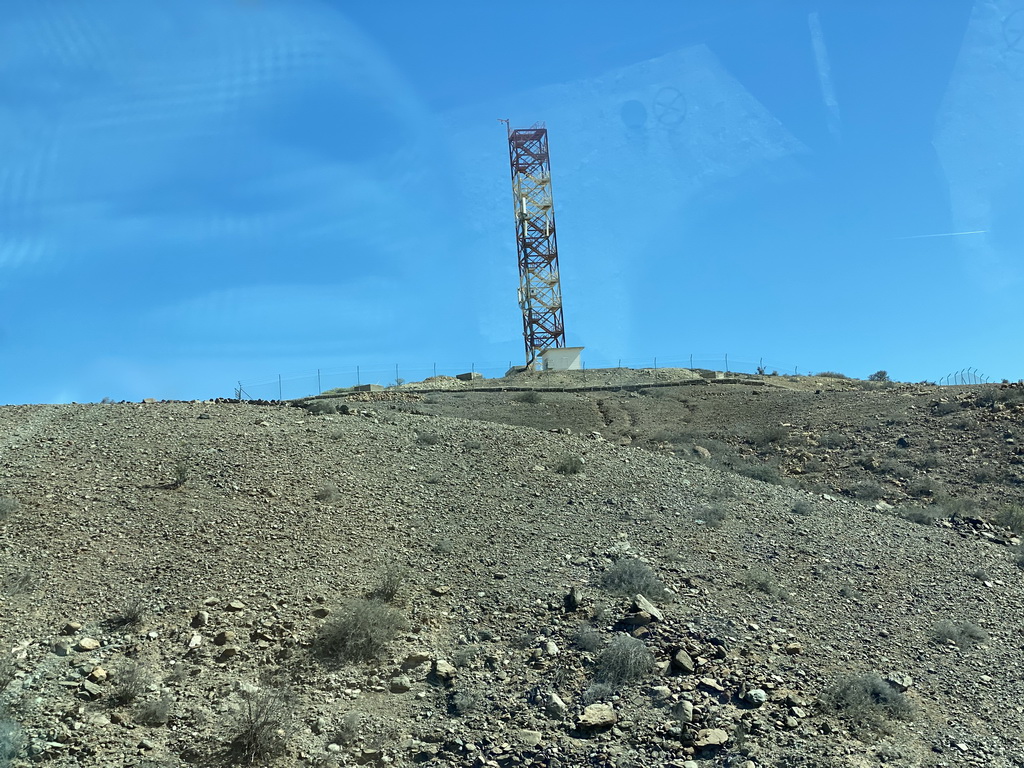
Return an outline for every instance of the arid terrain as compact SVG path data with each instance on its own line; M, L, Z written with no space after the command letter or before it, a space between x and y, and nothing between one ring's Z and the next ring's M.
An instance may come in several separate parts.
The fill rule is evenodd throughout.
M550 767L1024 766L1024 574L1019 535L1024 527L1024 390L1018 385L943 387L816 377L732 377L711 372L614 370L524 374L466 383L444 377L372 393L341 392L296 403L159 402L0 406L0 766L397 766Z

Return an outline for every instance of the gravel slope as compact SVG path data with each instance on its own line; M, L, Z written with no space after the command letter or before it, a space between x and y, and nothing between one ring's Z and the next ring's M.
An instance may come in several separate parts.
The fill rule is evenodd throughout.
M619 445L598 435L565 434L451 416L410 413L409 403L361 402L353 415L314 416L299 408L209 402L0 407L0 495L19 502L0 524L4 664L0 742L21 747L11 765L202 765L231 763L226 753L251 702L282 690L280 752L271 765L578 765L911 766L1024 766L1024 696L1021 574L1008 533L985 538L959 524L916 525L862 501L760 482L666 452ZM406 626L373 660L345 663L323 656L323 630L398 565L405 574L394 603ZM870 725L871 705L833 709L829 692L844 677L872 672L892 678L884 694L904 689L913 718ZM605 573L637 557L650 566L669 590L646 589L661 617L600 586ZM603 650L625 632L639 639L656 662L613 691L593 687L610 662ZM147 679L133 702L117 703L134 661ZM571 457L584 459L580 474L554 471ZM513 401L485 406L523 413L529 405ZM596 401L565 394L582 412ZM579 606L564 600L575 586Z

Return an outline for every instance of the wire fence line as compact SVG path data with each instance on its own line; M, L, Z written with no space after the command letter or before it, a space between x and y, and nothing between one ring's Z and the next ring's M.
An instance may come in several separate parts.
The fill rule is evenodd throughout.
M982 374L975 368L965 368L940 378L937 382L938 385L946 386L951 385L982 384L986 384L991 382L990 378L986 375Z
M371 364L318 370L307 374L282 375L258 381L238 381L234 389L234 397L240 399L282 400L313 396L330 390L369 384L388 386L398 383L420 381L433 376L454 376L466 373L477 373L486 378L500 378L519 363L510 360L506 362L487 361L405 366L400 363L391 365ZM641 369L678 368L713 370L732 373L794 375L800 375L801 369L795 365L782 365L766 361L762 357L756 360L739 360L727 354L673 356L667 357L595 358L581 360L582 368L591 370L620 368ZM803 369L803 375L809 375L810 371Z

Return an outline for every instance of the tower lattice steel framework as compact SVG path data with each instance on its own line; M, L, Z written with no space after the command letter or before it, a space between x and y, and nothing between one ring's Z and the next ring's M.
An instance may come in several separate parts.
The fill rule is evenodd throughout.
M519 272L519 302L522 312L527 367L534 367L539 354L546 349L565 346L565 338L555 221L553 206L547 131L542 122L528 129L508 129L508 135L515 214Z

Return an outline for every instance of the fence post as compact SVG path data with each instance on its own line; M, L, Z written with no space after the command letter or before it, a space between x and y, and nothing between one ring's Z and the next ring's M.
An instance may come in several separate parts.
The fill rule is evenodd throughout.
M278 375L279 383L279 400L283 400L282 378L281 374Z
M360 368L357 364L356 368L357 378L357 386L361 386L360 372Z
M322 394L321 375L320 369L317 369L318 390L318 394Z
M689 367L692 371L693 367L693 361L692 354L690 354L689 357Z
M654 369L657 369L657 358L655 355L654 360Z
M433 363L433 376L435 377L437 376L436 367L436 363L437 362Z
M396 385L398 384L398 380L400 376L399 371L399 364L396 363L395 368L396 374L395 379Z
M729 372L728 355L726 352L725 357L725 368L727 373Z

